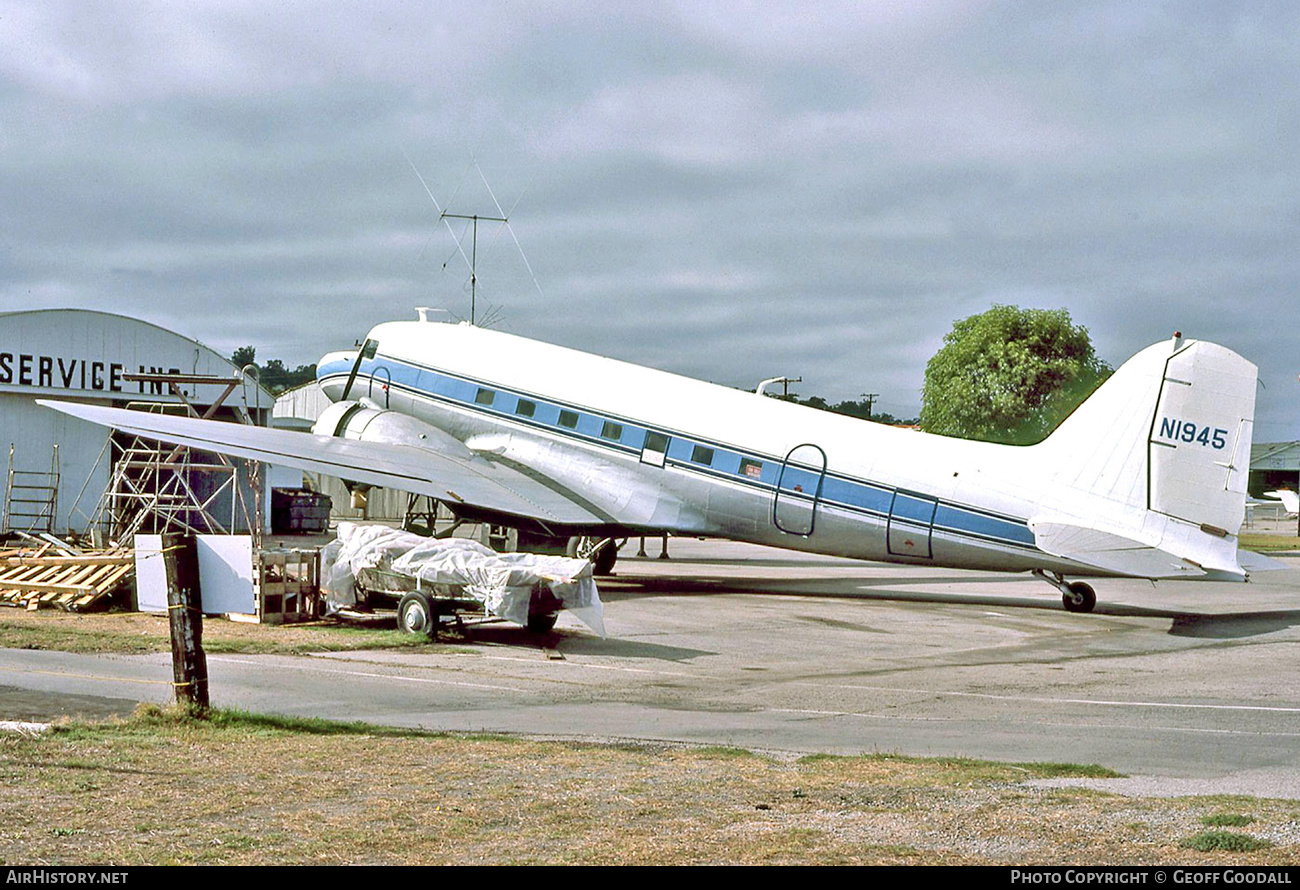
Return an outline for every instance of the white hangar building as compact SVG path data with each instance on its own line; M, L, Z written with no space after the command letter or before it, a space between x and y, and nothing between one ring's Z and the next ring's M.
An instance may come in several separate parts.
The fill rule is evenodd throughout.
M4 502L0 507L0 531L42 529L57 534L88 532L93 520L102 521L105 492L118 482L114 471L125 472L123 455L130 445L121 434L113 433L114 447L109 446L110 430L36 405L37 398L70 400L112 406L184 412L186 402L202 415L216 403L214 416L264 422L275 399L221 355L197 341L145 321L98 311L79 309L54 309L0 313L0 448L9 459ZM211 491L214 509L220 509L217 481L198 479L199 496Z

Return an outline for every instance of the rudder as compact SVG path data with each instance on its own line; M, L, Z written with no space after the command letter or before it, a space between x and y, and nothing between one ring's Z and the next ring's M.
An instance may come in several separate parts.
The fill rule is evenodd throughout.
M1236 535L1243 521L1249 469L1257 378L1257 367L1230 350L1212 343L1198 342L1176 352L1168 359L1150 436L1149 509L1214 530Z

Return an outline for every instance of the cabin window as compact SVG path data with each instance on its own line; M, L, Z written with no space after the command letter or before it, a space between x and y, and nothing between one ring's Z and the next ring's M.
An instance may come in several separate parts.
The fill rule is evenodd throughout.
M367 339L362 348L362 356L367 359L373 359L377 353L378 344L376 340L371 339Z
M537 405L533 401L525 399L519 399L516 406L515 414L519 416L531 418L535 415Z
M602 438L616 441L621 439L623 429L622 425L611 421L605 421L602 428L601 434Z
M762 462L750 459L742 458L740 464L739 473L749 478L760 479L762 474Z
M666 453L671 439L668 435L652 431L647 431L640 458L641 462L662 468L666 461Z
M567 410L561 410L559 416L558 422L561 427L572 429L576 429L579 421L579 415L575 412Z
M714 449L700 445L695 445L692 454L692 461L704 465L712 465L714 458Z
M495 391L484 388L479 388L475 398L475 402L480 405L489 406L493 404L495 396Z

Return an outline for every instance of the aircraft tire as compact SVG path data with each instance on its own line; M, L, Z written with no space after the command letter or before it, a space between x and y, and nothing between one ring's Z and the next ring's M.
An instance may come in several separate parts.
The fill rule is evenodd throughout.
M1094 609L1096 602L1096 595L1094 589L1085 582L1077 581L1068 584L1068 592L1064 593L1062 598L1064 607L1067 611L1078 613L1088 613Z
M606 576L611 575L618 556L618 545L611 539L606 539L587 536L576 536L569 539L566 549L566 554L571 557L591 560L593 564L593 573L598 576ZM608 542L601 546L604 541Z
M398 624L400 629L407 633L420 634L435 640L438 627L438 618L428 597L424 592L417 591L407 593L401 598L398 608Z

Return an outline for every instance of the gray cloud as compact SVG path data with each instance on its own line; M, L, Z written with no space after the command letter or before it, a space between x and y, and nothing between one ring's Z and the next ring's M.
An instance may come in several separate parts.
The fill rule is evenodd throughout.
M0 300L4 307L85 306L138 315L229 350L248 342L295 365L363 335L370 325L429 304L468 314L467 272L407 156L439 202L463 213L496 213L481 172L506 210L538 280L535 284L507 232L480 227L480 303L498 307L504 329L740 386L777 372L804 376L803 391L837 399L879 391L885 411L914 412L924 365L954 321L998 302L1068 309L1112 363L1175 330L1225 343L1262 366L1258 439L1300 438L1294 410L1297 364L1286 334L1298 321L1300 74L1300 18L1288 4L1140 3L1012 4L613 4L396 3L372 11L343 4L0 3Z

